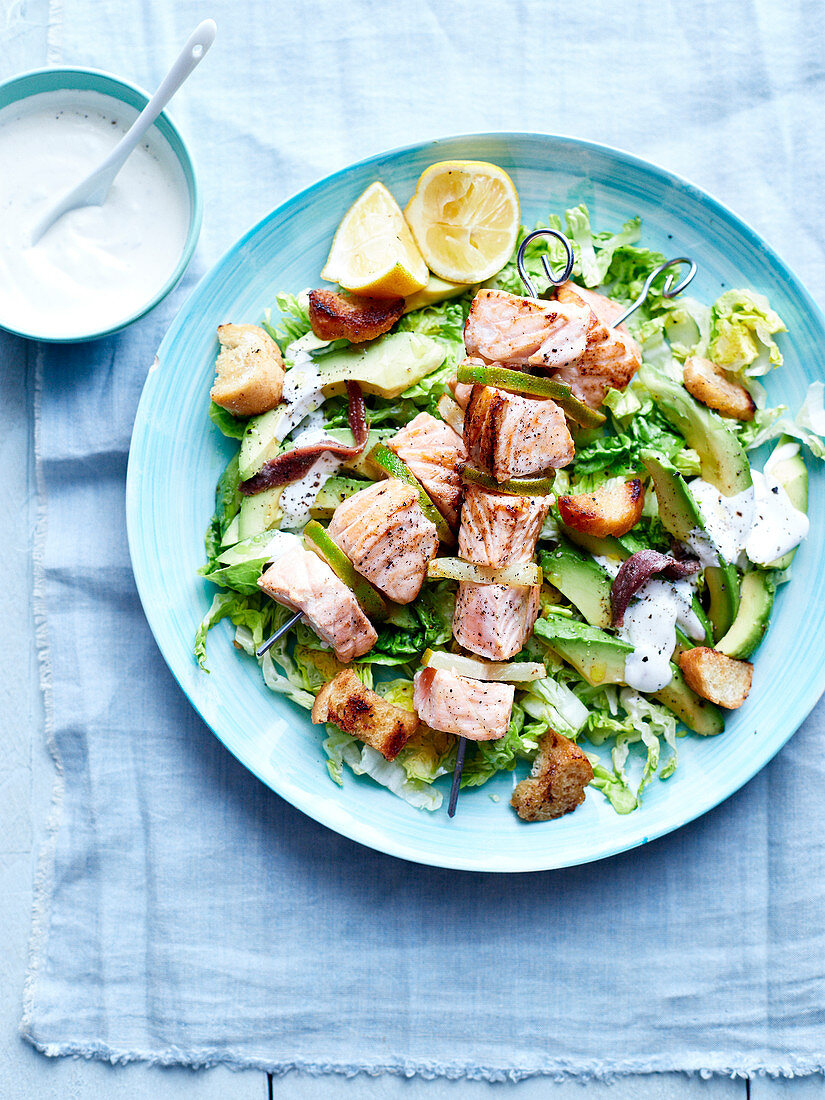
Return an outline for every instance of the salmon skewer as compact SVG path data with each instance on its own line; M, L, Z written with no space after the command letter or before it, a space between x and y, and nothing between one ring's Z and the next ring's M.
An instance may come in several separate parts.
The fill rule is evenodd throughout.
M496 493L476 486L468 486L462 513L458 547L460 557L479 564L498 566L531 561L541 528L550 506L549 498L521 497ZM490 660L505 660L519 652L532 631L539 611L539 586L486 585L463 581L459 586L453 621L453 635L462 647Z
M496 290L480 290L473 300L465 326L464 337L468 355L477 356L486 362L505 363L523 367L538 366L553 370L576 359L585 351L590 315L589 309L584 304L526 298Z
M567 282L557 289L557 300L566 304L584 306L590 310L586 347L576 359L560 366L552 372L552 377L570 385L575 396L594 409L600 406L608 388L624 390L641 365L641 352L638 344L622 323L614 327L624 311L622 306L598 293Z
M375 484L352 495L337 507L327 530L328 534L347 556L356 570L391 600L404 604L411 602L418 595L427 571L427 565L437 552L439 541L435 524L425 516L418 502L418 492L412 487L397 479L389 479Z
M413 705L419 720L434 729L476 741L494 740L504 736L508 731L515 690L512 684L472 679L454 672L426 667L415 673Z
M430 498L452 528L457 526L462 494L461 470L468 457L464 443L451 427L423 411L387 442L387 446L403 461L422 485Z
M550 398L527 397L490 386L474 385L465 413L464 424L464 444L469 455L479 467L500 482L516 477L540 472L550 468L564 468L574 457L574 445L563 410Z
M377 634L349 588L338 578L329 565L314 553L296 547L278 558L258 580L259 587L274 600L296 611L297 615L268 641L278 638L299 617L303 617L317 634L332 646L339 661L346 664L370 650L377 639Z

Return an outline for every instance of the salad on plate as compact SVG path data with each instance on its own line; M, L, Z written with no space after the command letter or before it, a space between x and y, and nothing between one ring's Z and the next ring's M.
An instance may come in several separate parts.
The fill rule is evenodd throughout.
M207 634L218 621L231 620L235 645L259 662L265 685L311 713L333 782L345 783L345 768L378 782L417 808L436 810L444 797L437 780L459 768L462 788L475 788L525 762L528 775L515 783L510 805L524 821L552 820L576 809L592 787L621 814L638 808L648 783L674 774L681 737L723 735L726 711L745 706L778 586L788 579L795 550L807 533L807 473L801 450L825 457L823 384L814 382L797 416L770 404L760 378L781 365L782 321L761 293L729 288L713 303L669 295L663 274L626 324L621 319L665 257L644 244L638 217L616 230L594 229L584 204L548 218L547 228L566 233L576 259L569 279L558 285L552 275L564 258L561 240L539 235L522 248L528 295L516 257L525 236L516 189L501 167L472 160L430 165L403 212L383 183L375 181L343 216L321 276L328 286L280 293L265 317L221 325L209 416L239 446L220 478L201 573L217 590L195 639L195 654L205 671ZM267 649L264 643L292 618L295 625Z

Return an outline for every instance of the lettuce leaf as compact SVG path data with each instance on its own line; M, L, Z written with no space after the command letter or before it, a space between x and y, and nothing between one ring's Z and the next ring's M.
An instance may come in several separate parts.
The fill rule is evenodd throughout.
M783 321L772 308L764 295L744 289L732 289L721 295L712 308L712 336L710 344L710 356L715 362L729 370L755 376L763 375L782 364L783 358L773 336L787 330Z
M279 325L273 325L270 311L266 312L263 327L283 350L292 342L304 336L311 331L308 292L304 291L297 295L286 293L276 294L276 304L280 312Z
M363 657L364 662L390 665L405 664L421 655L426 648L437 648L446 644L452 638L452 620L457 589L454 581L440 581L435 583L426 583L416 600L405 608L403 617L408 625L384 624L378 632L378 638L372 650Z
M220 553L220 545L226 531L240 508L242 497L238 487L240 483L239 462L239 454L237 451L225 468L218 481L216 488L216 499L215 510L205 533L205 544L208 564L203 568L213 569Z
M267 636L273 632L277 625L278 612L283 612L282 621L286 620L288 609L280 607L259 592L253 595L246 595L233 592L215 594L209 609L200 624L196 632L194 652L200 666L205 671L209 671L206 662L206 640L208 632L223 619L228 617L236 627L244 627L249 631L251 642L255 648L259 647Z
M239 439L243 438L248 424L248 418L237 417L227 410L218 405L214 401L210 401L208 415L211 421L217 426L225 437Z
M621 230L614 234L592 234L589 211L586 205L581 204L565 211L567 234L571 240L578 259L579 271L585 287L596 287L607 281L608 272L618 251L636 243L641 237L641 223L638 217L633 218L626 222Z

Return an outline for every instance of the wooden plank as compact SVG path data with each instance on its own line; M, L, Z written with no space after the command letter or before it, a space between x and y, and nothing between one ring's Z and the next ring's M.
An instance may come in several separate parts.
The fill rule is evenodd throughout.
M359 1075L353 1078L309 1077L290 1074L272 1079L273 1100L393 1100L490 1100L491 1096L510 1097L514 1100L746 1100L747 1085L746 1081L715 1077L709 1080L678 1074L659 1074L619 1078L610 1083L592 1081L585 1085L576 1080L557 1082L541 1077L531 1078L524 1081L492 1084L482 1081L427 1080L386 1075L374 1078Z

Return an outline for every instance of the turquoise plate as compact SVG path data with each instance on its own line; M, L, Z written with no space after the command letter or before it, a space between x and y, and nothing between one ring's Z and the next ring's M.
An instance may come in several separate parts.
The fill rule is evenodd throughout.
M767 293L790 329L782 344L786 362L767 382L771 399L798 408L825 346L825 320L795 276L752 230L712 198L685 181L624 153L571 139L532 134L491 134L446 139L376 156L320 182L279 207L238 242L199 284L167 332L140 402L131 446L127 490L128 529L134 572L147 617L165 659L190 700L223 743L255 775L299 809L329 827L374 849L424 864L481 871L522 872L573 865L610 856L667 833L702 814L736 791L772 758L809 713L825 687L825 569L821 517L825 492L824 472L811 468L810 511L815 520L810 537L796 556L793 580L780 591L770 630L757 655L753 690L746 706L730 715L725 733L713 739L686 736L680 743L680 766L671 779L650 784L641 809L620 817L596 791L577 812L552 823L523 824L506 804L519 773L500 776L480 790L463 792L457 817L416 810L371 781L346 772L342 789L327 777L321 729L311 725L306 712L265 689L256 663L232 648L230 626L224 621L209 634L210 676L199 671L192 654L193 636L215 590L195 574L202 561L204 529L212 512L214 485L232 450L207 418L208 394L213 375L216 325L228 321L258 321L279 289L295 291L315 285L341 215L370 182L380 178L403 205L425 166L442 159L482 159L503 166L515 179L526 224L584 200L595 227L615 227L636 213L642 217L644 241L668 255L691 255L700 265L691 293L709 303L726 287L742 285Z

